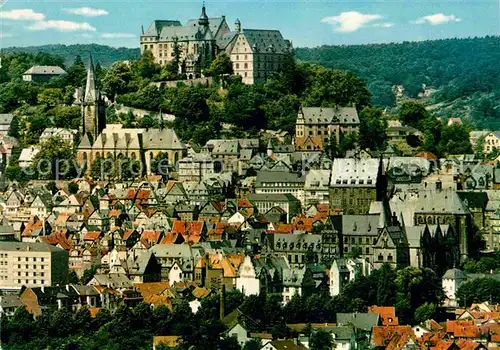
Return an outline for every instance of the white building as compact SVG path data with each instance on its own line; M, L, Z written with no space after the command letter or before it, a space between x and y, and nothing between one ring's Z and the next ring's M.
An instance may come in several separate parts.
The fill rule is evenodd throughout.
M330 170L311 170L307 172L305 177L304 192L304 202L305 206L319 203L320 204L329 204L329 190Z
M53 286L57 284L64 284L67 282L68 270L68 251L43 243L0 242L0 289L19 289L23 286L32 287L49 286Z
M442 287L446 295L447 301L450 306L457 306L458 304L456 294L459 288L466 280L466 276L460 269L454 268L446 271L442 278Z
M260 291L260 282L256 275L254 266L251 260L250 256L246 255L244 260L239 269L238 276L236 280L236 289L240 290L245 296L254 295L259 295Z
M76 135L78 131L77 130L61 128L46 128L43 132L40 137L40 142L45 142L49 140L54 137L56 137L67 143L71 145L73 145L74 140Z
M19 166L22 168L26 168L32 165L33 161L36 156L40 151L40 148L36 146L30 146L32 147L25 148L22 150L19 159Z

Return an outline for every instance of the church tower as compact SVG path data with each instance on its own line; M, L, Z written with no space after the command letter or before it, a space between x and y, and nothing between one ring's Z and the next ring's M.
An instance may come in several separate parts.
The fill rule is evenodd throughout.
M82 104L82 138L86 135L89 139L90 143L93 144L98 136L105 127L106 120L105 115L105 106L104 101L99 90L97 88L92 55L90 52L89 65L87 72L87 76L85 93Z

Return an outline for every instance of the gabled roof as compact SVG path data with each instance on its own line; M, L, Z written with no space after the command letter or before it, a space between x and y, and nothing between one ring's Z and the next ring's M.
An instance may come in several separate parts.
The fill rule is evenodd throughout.
M56 66L35 66L37 65L33 66L25 72L22 74L25 75L33 74L38 75L64 75L68 73L61 68L62 67Z

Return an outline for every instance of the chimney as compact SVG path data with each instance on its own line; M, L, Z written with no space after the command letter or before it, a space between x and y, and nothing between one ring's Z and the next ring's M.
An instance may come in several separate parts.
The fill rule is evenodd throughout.
M221 287L220 292L220 320L222 321L225 315L225 286L224 283Z

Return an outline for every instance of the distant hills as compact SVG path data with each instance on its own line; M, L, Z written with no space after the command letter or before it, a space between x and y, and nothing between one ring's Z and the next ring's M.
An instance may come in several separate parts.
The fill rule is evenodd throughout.
M94 61L104 67L108 67L117 61L136 59L140 54L139 48L116 48L104 45L92 44L77 44L73 45L48 45L24 47L9 47L2 50L6 52L24 52L35 53L42 52L60 56L64 58L66 66L70 66L73 62L76 56L80 55L85 63L88 63L89 52L92 52Z
M396 100L393 90L394 85L404 85L405 97L416 98L423 95L422 83L426 85L426 94L421 100L428 105L439 115L465 117L478 127L491 128L500 128L500 63L500 36L488 36L480 38L453 39L385 44L342 46L323 46L315 48L297 48L295 52L299 60L317 63L327 67L350 70L363 79L373 95L373 103L383 107L395 106Z

